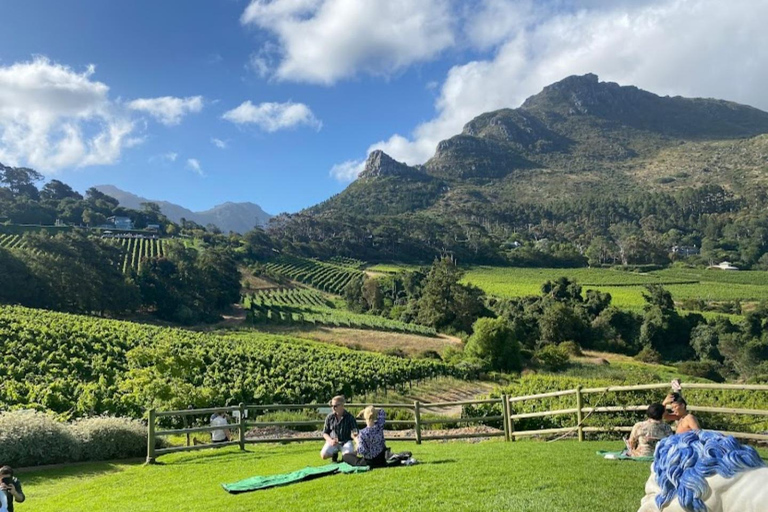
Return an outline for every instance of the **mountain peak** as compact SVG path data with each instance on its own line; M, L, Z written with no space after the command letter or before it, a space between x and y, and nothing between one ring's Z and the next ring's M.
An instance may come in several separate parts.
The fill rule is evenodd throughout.
M359 178L369 178L391 176L400 176L411 175L418 171L418 170L394 159L381 150L375 150L370 153L365 164L364 170L360 173Z
M543 88L541 92L526 99L519 110L528 112L542 119L548 124L579 116L610 122L614 128L619 125L675 138L694 139L718 139L751 137L768 131L768 114L755 108L728 101L705 98L662 97L634 86L623 86L613 82L599 81L598 75L590 74L570 76Z
M255 226L265 226L272 216L265 212L257 205L249 202L241 203L226 202L205 211L193 211L179 205L167 201L147 199L125 191L113 185L98 185L94 188L118 200L121 207L140 210L141 203L150 202L160 206L161 212L174 222L180 222L181 218L192 221L204 226L214 224L225 232L232 231L244 233L250 230Z

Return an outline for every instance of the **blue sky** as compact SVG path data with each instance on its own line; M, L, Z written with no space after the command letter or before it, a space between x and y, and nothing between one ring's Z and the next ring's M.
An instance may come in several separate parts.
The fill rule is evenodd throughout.
M640 86L658 93L721 97L768 108L762 84L768 79L768 39L758 21L768 16L766 2L700 0L613 2L595 0L538 2L519 0L297 0L79 1L29 0L0 4L0 162L32 166L81 190L96 184L109 183L146 197L169 200L200 211L225 201L253 201L271 213L299 211L341 191L355 176L370 149L379 148L412 165L428 159L438 141L460 131L463 124L484 111L515 106L545 85L570 74L596 72L603 79Z

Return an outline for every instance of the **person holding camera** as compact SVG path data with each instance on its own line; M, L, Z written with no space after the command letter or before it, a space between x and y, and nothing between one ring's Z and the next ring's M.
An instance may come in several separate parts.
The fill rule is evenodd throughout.
M0 493L3 493L6 499L7 503L5 506L8 512L13 512L14 508L14 501L20 503L24 502L26 498L23 492L21 483L18 479L14 477L13 469L7 465L0 468Z
M323 436L325 443L320 454L322 459L332 458L334 462L338 462L338 455L340 451L343 455L354 453L355 449L352 439L353 432L357 432L358 429L356 420L352 414L345 410L346 398L342 395L338 395L333 398L330 403L332 412L326 417L323 430Z

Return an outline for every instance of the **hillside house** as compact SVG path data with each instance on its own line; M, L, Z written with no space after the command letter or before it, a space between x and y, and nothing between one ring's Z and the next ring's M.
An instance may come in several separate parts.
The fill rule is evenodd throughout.
M730 262L726 261L724 261L716 265L711 265L707 268L719 270L724 270L735 271L739 270L738 267L733 266Z
M115 229L124 230L133 230L133 224L132 220L128 217L120 216L113 216L106 219L111 223Z
M700 254L700 249L695 246L683 246L685 245L677 246L678 245L671 247L671 253L682 257L686 257Z

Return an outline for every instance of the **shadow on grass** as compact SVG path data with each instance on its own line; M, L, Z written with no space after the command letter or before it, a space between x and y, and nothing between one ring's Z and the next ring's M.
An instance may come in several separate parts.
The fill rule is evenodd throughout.
M443 460L439 460L427 462L420 463L426 465L436 465L451 464L456 463L459 461L456 459L441 459Z
M25 471L19 474L19 476L25 486L33 486L43 482L47 483L62 479L71 478L86 479L116 473L124 470L126 466L136 467L141 465L142 461L128 461L120 463L106 462L80 463L53 468Z
M219 463L225 463L233 461L240 460L244 457L248 457L252 459L262 459L266 454L248 450L242 451L220 451L211 453L201 452L197 452L193 454L185 454L186 456L182 458L176 458L164 460L160 460L158 464L172 466L208 464L212 462Z

